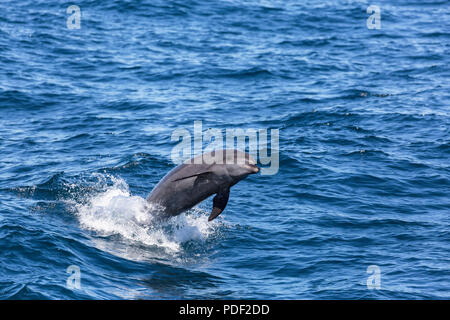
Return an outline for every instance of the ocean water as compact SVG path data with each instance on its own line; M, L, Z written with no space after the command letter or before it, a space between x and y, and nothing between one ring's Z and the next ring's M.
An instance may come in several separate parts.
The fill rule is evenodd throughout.
M236 0L60 1L0 1L0 299L450 299L450 128L450 6L448 1L314 1ZM153 223L144 200L155 184L175 166L170 155L177 142L170 139L175 129L184 128L192 132L194 121L202 121L203 129L279 129L279 171L273 175L252 175L232 188L226 212L208 224L211 199L167 222ZM367 28L368 6L377 5L380 10L380 29ZM79 30L67 25L69 5L77 5L81 11Z

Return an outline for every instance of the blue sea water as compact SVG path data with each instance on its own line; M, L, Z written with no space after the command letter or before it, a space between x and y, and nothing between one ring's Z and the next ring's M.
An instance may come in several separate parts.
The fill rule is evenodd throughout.
M448 1L313 1L237 0L59 1L0 1L0 299L441 299L450 299L450 134L450 70L450 6ZM194 121L202 121L204 128L280 129L279 170L275 175L252 175L232 188L227 210L216 220L207 223L212 199L167 222L146 224L145 198L154 186L175 164L171 161L172 134L177 127L192 131ZM77 4L81 11L80 30L67 28L68 6ZM368 29L369 5L380 6L381 29ZM70 286L73 268L80 271L80 287ZM372 279L379 274L379 288L369 289Z

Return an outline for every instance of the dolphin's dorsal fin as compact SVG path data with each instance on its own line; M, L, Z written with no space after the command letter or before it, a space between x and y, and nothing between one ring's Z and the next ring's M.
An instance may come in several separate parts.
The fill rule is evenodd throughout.
M213 199L213 208L211 213L207 221L211 221L221 214L225 208L227 204L229 197L230 189L228 188L224 190L222 190L218 193L216 195Z

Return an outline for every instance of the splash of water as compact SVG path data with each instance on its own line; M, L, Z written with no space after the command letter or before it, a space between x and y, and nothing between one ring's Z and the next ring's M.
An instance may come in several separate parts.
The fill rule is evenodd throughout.
M205 241L216 229L218 222L214 223L208 222L204 211L198 208L191 209L188 214L182 214L163 222L154 220L151 214L152 206L144 198L130 195L129 187L123 179L109 176L108 178L113 182L112 186L104 187L102 192L88 197L81 203L75 203L75 213L82 228L92 231L101 236L119 236L132 244L162 248L170 252L179 252L183 243L190 241Z

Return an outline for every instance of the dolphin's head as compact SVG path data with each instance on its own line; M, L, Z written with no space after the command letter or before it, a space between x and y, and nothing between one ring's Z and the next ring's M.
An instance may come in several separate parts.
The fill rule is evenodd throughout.
M224 153L224 163L227 171L230 177L236 182L237 182L245 178L249 175L258 173L260 169L256 164L255 159L247 153L237 150L226 149Z

